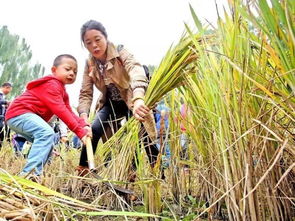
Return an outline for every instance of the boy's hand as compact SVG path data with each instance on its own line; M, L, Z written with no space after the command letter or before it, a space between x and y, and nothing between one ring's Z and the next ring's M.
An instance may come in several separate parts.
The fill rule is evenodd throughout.
M90 126L86 126L83 128L87 130L87 132L86 136L93 138L92 137L92 128Z
M86 146L86 141L88 136L86 134L85 136L81 138L81 140L84 146L85 144Z
M144 122L145 120L146 115L148 115L150 110L145 104L143 99L138 99L136 100L135 100L133 108L133 114L135 118L141 122Z

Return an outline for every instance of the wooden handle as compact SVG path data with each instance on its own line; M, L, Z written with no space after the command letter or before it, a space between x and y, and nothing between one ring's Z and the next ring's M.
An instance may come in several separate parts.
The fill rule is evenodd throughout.
M92 138L88 137L86 139L86 146L87 156L89 169L91 170L95 168L94 161L94 157L92 145L91 139Z

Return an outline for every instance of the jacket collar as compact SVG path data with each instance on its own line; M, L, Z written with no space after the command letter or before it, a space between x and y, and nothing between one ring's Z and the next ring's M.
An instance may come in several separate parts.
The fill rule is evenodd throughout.
M110 42L108 42L107 53L106 63L107 63L113 59L119 57L119 54L114 44Z
M107 49L107 56L106 60L107 70L114 68L113 67L113 63L111 61L114 59L119 57L120 56L118 52L116 47L115 46L112 42L108 42ZM92 65L94 65L95 69L97 69L97 66L95 64L97 60L90 54L89 55L90 60L92 60ZM90 76L94 76L96 74L92 72L94 71L95 73L96 71L99 79L99 71L95 70L93 70L90 74Z

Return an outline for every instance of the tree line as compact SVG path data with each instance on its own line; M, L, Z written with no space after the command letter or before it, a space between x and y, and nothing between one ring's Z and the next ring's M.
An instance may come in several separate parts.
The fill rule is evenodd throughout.
M19 35L15 35L10 33L7 26L0 26L0 82L1 86L4 82L9 82L13 84L13 89L9 96L12 98L20 94L24 90L25 86L30 80L35 79L44 75L45 67L38 63L32 64L31 60L32 58L32 52L29 45L26 43L25 39L20 37Z

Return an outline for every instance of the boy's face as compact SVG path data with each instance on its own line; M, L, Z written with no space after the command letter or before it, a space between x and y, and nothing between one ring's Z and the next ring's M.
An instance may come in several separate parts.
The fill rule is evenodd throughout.
M71 84L75 82L77 73L77 64L74 59L69 58L65 57L61 59L61 64L56 67L57 66L54 66L50 69L52 70L52 74L62 82L65 84Z

